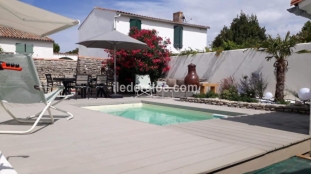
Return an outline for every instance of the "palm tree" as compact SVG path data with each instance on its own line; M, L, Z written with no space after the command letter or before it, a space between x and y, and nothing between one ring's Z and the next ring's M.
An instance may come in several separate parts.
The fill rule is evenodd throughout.
M261 49L260 51L267 53L266 60L269 61L273 59L274 61L274 71L276 78L276 80L275 101L279 102L284 100L285 78L286 73L288 69L288 63L287 58L293 54L293 49L298 42L298 40L296 36L291 36L289 31L285 37L286 38L282 39L279 34L276 38L272 38L269 34L267 40L263 41L260 45Z

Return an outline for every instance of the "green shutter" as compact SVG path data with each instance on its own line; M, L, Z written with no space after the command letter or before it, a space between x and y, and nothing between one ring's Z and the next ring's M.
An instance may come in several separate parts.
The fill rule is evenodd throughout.
M179 26L174 26L174 47L180 49L183 47L183 27Z
M16 46L16 53L22 54L25 53L25 44L19 43L17 43Z
M137 27L138 30L141 30L141 20L137 19L130 19L130 28L135 27Z
M26 44L26 51L24 52L31 54L33 54L33 45L31 44Z

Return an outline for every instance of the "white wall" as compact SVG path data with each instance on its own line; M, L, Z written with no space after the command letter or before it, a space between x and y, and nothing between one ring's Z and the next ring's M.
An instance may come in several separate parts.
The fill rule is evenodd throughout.
M63 57L67 57L73 59L74 60L78 60L78 54L67 54L63 53L57 54L59 53L54 53L53 55L53 59L58 59Z
M267 90L274 93L276 83L274 73L273 61L265 61L266 54L255 51L236 50L223 52L220 56L216 56L215 53L209 53L185 56L173 57L169 64L172 68L168 73L167 77L170 78L184 79L187 74L188 69L187 66L191 63L195 64L197 73L201 79L206 79L210 83L219 83L224 78L232 76L237 80L241 79L243 75L250 75L250 73L258 70L262 72L269 82ZM286 75L286 88L297 91L302 88L305 87L311 88L311 53L303 54L295 54L288 58L289 64L289 69ZM296 46L295 52L306 49L311 51L311 44L300 44ZM287 98L293 98L289 93Z
M86 20L84 22L79 29L79 41L83 41L99 35L102 34L106 33L113 30L114 24L114 17L116 14L115 12L102 10L98 9L94 9L90 14ZM100 58L107 58L108 54L104 51L104 49L91 48L87 48L84 46L78 45L79 47L79 56L87 57Z
M183 26L183 47L180 51L191 48L193 49L197 49L202 50L207 46L207 30L205 29L201 29L187 26ZM173 45L174 43L174 24L167 23L150 20L142 19L140 19L142 24L140 29L154 29L159 32L159 36L160 36L164 39L169 37L171 41L171 45L169 45L168 49L172 51L174 53L179 53L179 51L175 49ZM117 30L125 34L128 34L130 29L130 24L129 22L131 17L127 16L122 16L121 14L121 17L117 18Z
M11 52L15 53L16 49L16 43L22 43L29 44L33 44L34 47L33 50L34 51L33 56L35 58L53 58L53 42L42 41L30 40L13 39L9 38L0 38L0 45L4 52Z

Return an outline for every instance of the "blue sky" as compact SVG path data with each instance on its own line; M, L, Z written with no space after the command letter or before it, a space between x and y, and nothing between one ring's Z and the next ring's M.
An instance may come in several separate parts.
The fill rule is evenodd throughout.
M286 9L290 8L290 0L207 0L127 0L22 0L22 1L44 9L74 19L78 19L82 22L93 8L96 6L124 11L154 17L168 19L172 19L172 14L177 11L183 11L185 16L190 19L192 17L191 23L210 26L211 28L208 32L208 43L210 43L219 32L224 25L230 25L230 21L238 15L242 9L246 14L256 14L259 20L261 26L265 26L268 34L275 36L277 34L284 35L288 31L294 34L298 32L307 20L289 13ZM75 44L78 40L78 27L73 27L71 28L50 36L52 38L61 46L61 52L66 52L74 49L78 46Z

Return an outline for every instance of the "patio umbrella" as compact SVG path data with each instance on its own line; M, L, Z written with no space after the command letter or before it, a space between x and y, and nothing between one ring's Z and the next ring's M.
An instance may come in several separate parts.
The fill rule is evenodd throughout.
M60 31L71 27L79 24L80 22L78 20L74 20L54 13L44 10L17 0L0 0L0 25L13 28L22 31L35 34L43 37L44 36L50 35Z
M89 39L88 40L77 43L78 44L85 46L88 48L98 48L114 50L113 54L114 60L114 83L116 86L116 50L119 49L131 50L140 49L144 49L148 48L147 44L146 44L135 39L129 36L119 32L115 30L112 31L105 34L99 35ZM123 98L121 97L123 96L116 94L116 90L114 90L114 94L109 97L114 98Z

